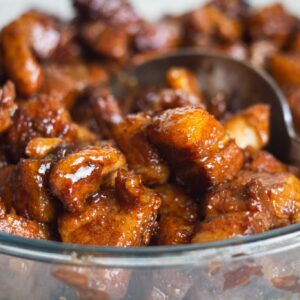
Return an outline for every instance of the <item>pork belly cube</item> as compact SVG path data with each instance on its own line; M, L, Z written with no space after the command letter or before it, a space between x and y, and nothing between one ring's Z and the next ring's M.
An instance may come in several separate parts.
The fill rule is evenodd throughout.
M168 184L160 186L155 189L162 200L162 203L159 209L158 231L154 237L154 243L157 245L173 245L190 243L194 230L195 224L199 217L198 207L195 201L190 197L180 188L174 185Z
M186 107L167 110L160 114L154 117L152 122L147 128L147 133L150 140L159 150L162 155L168 162L170 166L173 170L178 181L195 191L203 191L212 186L233 178L241 168L243 164L243 154L240 148L229 137L225 131L224 127L212 116L206 111L200 108L194 107Z
M157 215L157 211L161 203L161 199L154 191L143 186L141 182L140 177L126 170L119 170L116 178L115 189L103 191L94 195L86 206L82 212L72 213L67 213L59 218L59 231L63 242L67 242L92 245L114 246L119 247L140 246L144 246L148 244L157 226L156 219Z
M113 135L119 148L122 150L125 155L129 165L137 174L141 175L143 182L147 184L162 184L166 182L169 176L169 169L165 162L164 162L155 148L148 140L145 132L145 128L151 121L151 117L146 114L140 113L139 114L129 115L120 122L113 126Z
M243 149L249 146L254 147L252 148L260 149L267 145L269 140L269 136L270 106L262 104L258 104L252 106L228 119L224 124L225 129L231 138L233 138L238 146Z

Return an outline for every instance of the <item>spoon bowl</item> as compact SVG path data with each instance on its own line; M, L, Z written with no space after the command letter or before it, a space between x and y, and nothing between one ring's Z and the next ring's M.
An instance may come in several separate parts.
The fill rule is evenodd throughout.
M222 92L230 96L229 110L233 113L257 103L264 103L270 105L271 109L270 132L270 141L267 149L283 162L300 167L300 142L294 129L291 112L287 102L281 90L270 76L263 71L256 69L249 64L220 54L216 54L195 50L181 50L161 56L130 69L119 76L112 84L112 89L116 96L119 97L126 95L133 86L140 88L146 88L150 86L160 86L165 80L166 72L172 67L184 67L196 74L198 80L202 90L209 100L219 92Z

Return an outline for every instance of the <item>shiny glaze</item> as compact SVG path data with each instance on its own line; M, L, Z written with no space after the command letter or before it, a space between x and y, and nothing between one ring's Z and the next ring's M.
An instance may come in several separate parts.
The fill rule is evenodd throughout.
M189 185L194 190L202 191L215 184L221 183L227 179L231 179L242 168L243 158L241 150L237 147L234 141L229 139L222 125L208 113L201 108L193 107L184 107L166 111L154 117L153 122L147 129L147 134L151 142L156 145L163 156L170 164L176 174L179 181Z
M158 212L159 213L158 230L154 237L154 245L172 245L190 243L194 230L195 221L199 218L199 212L196 203L179 188L174 185L167 184L158 187L155 189L162 200L162 203Z
M17 107L15 103L15 95L16 97L15 87L13 83L9 81L0 90L0 132L2 132L6 130L12 123L12 117Z
M125 170L119 170L116 178L115 189L101 192L93 196L82 212L68 213L62 216L59 220L59 230L63 241L68 242L96 245L117 246L121 247L138 246L142 246L148 244L152 234L156 227L156 216L161 200L155 192L144 187L141 182L139 177Z
M145 127L151 123L151 117L146 114L139 113L141 114L129 115L121 122L113 126L113 136L117 144L126 156L129 165L137 174L141 175L143 182L151 185L156 184L162 184L166 182L169 176L169 169L165 162L162 160L154 146L149 142L145 133Z
M54 198L48 187L48 183L50 171L53 166L54 161L50 159L24 159L19 162L17 169L17 186L14 187L15 191L13 200L15 209L18 214L40 222L51 223L55 221L60 210L60 204L58 200Z
M10 77L16 84L17 89L25 96L29 96L35 93L38 89L41 83L43 73L42 69L37 60L36 55L41 58L47 58L55 49L58 45L60 37L55 21L49 17L43 16L36 12L28 12L2 30L2 50L4 58L4 66Z
M235 139L237 145L241 148L245 148L248 146L258 149L265 147L268 143L270 134L269 130L270 108L268 105L259 104L253 106L238 114L228 119L224 124L225 129L231 138Z
M50 230L46 225L32 221L17 215L13 212L7 213L5 206L0 198L0 231L5 233L33 239L50 239Z
M25 152L28 157L33 158L42 158L46 156L49 153L57 148L63 141L62 139L58 138L38 138L38 137L31 140L30 140L26 147Z
M204 223L199 223L193 241L194 242L216 241L214 240L224 239L261 232L282 226L291 223L298 222L299 218L300 200L300 181L296 177L289 173L274 173L241 171L238 175L237 179L216 187L211 190L206 196L203 205L206 217Z
M13 117L13 123L6 133L7 142L10 146L10 152L14 159L18 160L20 157L24 157L25 150L28 143L31 139L36 137L59 138L63 138L68 141L75 141L77 138L77 133L68 111L62 106L59 97L48 95L40 95L19 106Z
M125 164L125 158L121 153L107 144L104 146L87 147L82 150L73 153L60 160L53 168L50 175L50 185L53 192L62 202L66 208L68 210L72 212L82 211L86 200L89 196L97 191L103 178L102 177L109 173L114 172Z

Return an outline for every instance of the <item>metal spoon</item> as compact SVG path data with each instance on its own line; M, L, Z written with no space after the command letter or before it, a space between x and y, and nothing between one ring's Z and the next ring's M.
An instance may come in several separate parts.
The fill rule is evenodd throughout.
M283 94L275 82L264 72L256 69L244 62L233 59L223 55L215 54L194 50L181 50L164 55L133 68L120 75L112 84L112 89L116 96L126 95L132 86L130 83L134 82L139 88L160 85L165 81L166 72L172 67L184 67L190 70L196 74L204 93L210 98L214 96L220 91L232 96L230 106L230 111L234 112L248 107L256 103L265 103L271 105L271 124L270 141L267 149L283 162L300 167L300 139L298 138L293 125L291 112Z

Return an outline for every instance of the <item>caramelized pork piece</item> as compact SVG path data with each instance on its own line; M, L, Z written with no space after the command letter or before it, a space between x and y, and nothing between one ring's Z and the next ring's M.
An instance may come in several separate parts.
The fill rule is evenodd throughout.
M36 239L50 239L50 233L49 229L47 225L43 224L33 221L27 219L19 216L12 210L9 212L10 209L7 209L5 204L0 197L0 231L5 233L22 237Z
M58 97L44 95L40 95L20 106L17 110L13 117L13 123L7 132L7 141L10 147L10 152L13 158L16 160L24 155L26 146L31 139L37 137L47 137L51 138L53 137L62 138L68 141L76 142L77 136L76 128L73 126L72 121L68 112L62 105Z
M87 198L97 191L104 176L117 170L125 164L125 158L119 151L108 144L101 146L90 146L69 155L59 161L53 168L51 172L49 181L52 192L60 199L68 211L73 212L83 211Z
M203 105L202 100L198 97L194 95L189 93L182 89L161 89L157 91L143 91L141 95L138 96L135 102L135 110L140 111L146 112L153 111L161 111L167 109L188 106L198 106Z
M74 140L73 139L73 143L78 145L82 147L85 146L91 145L95 145L97 142L98 136L84 126L79 125L75 123L72 124L72 129L76 132L76 136Z
M134 38L134 43L135 47L138 52L143 52L160 51L171 50L175 48L179 45L181 38L181 30L179 24L175 22L166 20L155 23L151 24L144 24L138 32Z
M204 222L199 224L199 235L203 238L208 234L212 240L218 240L224 233L224 238L234 236L251 234L294 223L299 221L300 203L300 198L299 194L300 186L300 182L293 174L284 172L272 174L263 172L257 172L241 171L236 179L215 187L209 191L203 202L206 218ZM212 236L214 231L217 231L215 239ZM232 224L237 221L237 225ZM196 238L197 242L201 240Z
M6 130L12 123L12 117L17 107L17 106L14 101L15 101L15 88L13 83L9 81L1 88L0 89L0 132L2 132Z
M60 208L60 203L52 195L48 187L48 178L50 170L53 165L53 159L46 158L44 159L24 159L19 162L18 165L9 165L0 169L0 195L7 209L10 210L13 208L17 211L18 215L40 222L47 223L51 223L56 221L57 214Z
M44 77L40 87L38 91L42 94L54 94L60 97L65 107L68 108L72 107L75 102L82 91L89 85L98 85L107 81L108 75L105 69L101 65L97 64L84 63L80 61L69 63L64 63L56 64L50 63L44 66Z
M17 171L17 167L14 165L10 164L6 166L1 168L0 169L0 196L6 208L6 209L10 210L13 206L13 203L16 189Z
M82 47L78 39L78 20L74 19L69 23L65 23L61 24L60 29L60 40L58 45L55 50L51 56L51 62L59 64L70 64L80 61L84 55Z
M116 180L115 190L105 191L99 193L93 196L82 212L78 213L68 213L59 218L59 230L62 240L66 242L94 245L126 247L133 246L144 246L148 244L153 233L156 228L156 221L157 211L160 205L161 200L155 192L143 186L139 177L130 172L123 170L119 170Z
M264 221L260 214L257 215L249 212L238 212L236 213L232 213L221 215L211 219L198 224L195 235L192 240L192 243L204 243L217 241L240 237L244 235L248 235L260 233L270 229L264 225Z
M166 164L162 160L153 145L147 139L144 129L151 121L151 117L140 112L139 114L129 115L121 122L113 126L113 135L116 142L125 155L130 168L131 168L142 177L143 183L152 185L153 184L162 184L166 182L169 176L169 170Z
M27 145L25 151L26 155L30 158L34 158L38 159L39 158L44 158L47 154L56 149L57 149L60 144L64 141L60 138L42 138L36 137L38 138L33 138Z
M216 44L216 42L229 42L231 43L240 40L242 35L242 25L239 20L229 17L219 9L214 6L206 6L195 10L190 13L186 15L185 19L188 44L195 46L211 46Z
M225 129L231 138L233 138L238 146L241 148L246 148L248 145L256 149L260 149L267 145L269 138L270 106L263 104L258 104L252 106L228 119L224 124Z
M249 31L251 36L253 40L270 40L280 46L282 46L290 39L291 35L296 28L297 24L296 18L289 14L284 8L282 4L278 3L258 10L252 14L249 20Z
M128 56L130 36L126 29L126 28L120 26L118 27L115 26L113 27L101 22L97 21L95 22L90 22L86 23L82 26L82 30L81 35L85 43L96 53L107 57L116 59L121 60L125 60Z
M21 217L17 215L13 212L11 212L0 218L0 231L8 234L28 238L35 239L46 240L50 239L50 233L49 229L46 225Z
M242 173L235 179L230 181L214 187L207 193L202 201L201 206L201 210L206 219L210 219L217 216L226 214L231 213L235 213L247 210L247 206L246 202L247 196L244 191L246 183L249 179L250 173Z
M249 170L255 172L265 172L270 173L285 172L287 171L287 167L282 163L275 158L271 153L265 151L259 150L249 147L248 146L245 150L245 162L244 169Z
M244 19L249 16L250 11L250 7L246 0L210 0L208 3L209 6L214 6L218 8L219 10L223 12L228 16L232 18L239 19Z
M270 61L270 71L272 75L280 85L285 86L300 86L300 54L285 54L279 53L271 56Z
M111 93L107 91L103 91L103 89L96 89L91 90L88 98L91 104L90 106L93 111L92 112L94 118L102 135L102 136L110 138L112 137L112 127L116 124L120 123L123 118L123 112L122 112L118 102L115 98Z
M170 88L177 90L175 89L183 90L192 95L196 95L197 96L201 99L203 97L196 76L185 68L174 67L170 69L169 69L166 76L167 76L167 82Z
M1 42L3 59L5 70L8 76L16 85L17 90L25 96L29 96L36 93L41 83L43 74L42 69L37 59L45 59L49 58L59 44L60 36L58 25L58 23L54 18L35 11L32 11L25 14L5 27L2 31L1 36Z
M274 174L262 173L258 173L251 176L251 181L247 184L248 194L249 195L248 206L250 211L261 211L264 215L269 214L272 219L271 228L283 226L293 223L299 222L300 218L300 180L290 173L278 173ZM265 200L265 203L260 203Z
M141 21L141 20L135 12L129 1L125 0L113 0L113 4L111 0L73 0L74 5L77 10L78 14L82 17L91 20L102 20L110 25L115 26L128 27L132 31L136 31L137 27Z
M154 237L154 243L157 245L173 245L190 243L194 230L195 221L198 219L198 211L196 203L190 198L179 188L173 185L166 184L155 189L162 200L162 203L159 209L158 231Z
M114 0L113 4L107 0L90 0L86 1L79 0L75 0L74 4L80 15L87 18L88 20L81 23L80 34L83 40L95 53L106 56L106 57L116 59L117 61L122 63L126 61L130 53L130 44L132 35L139 29L141 21L134 11L130 4L125 0Z
M153 118L152 122L146 129L147 134L151 142L158 147L159 151L169 163L175 174L179 182L196 191L203 191L212 186L233 178L241 168L243 163L243 156L242 152L237 146L234 141L229 138L221 124L212 116L206 111L200 108L186 107L164 111Z
M46 159L24 159L19 162L17 169L17 180L15 181L14 206L18 214L36 221L47 223L55 222L58 212L60 208L59 201L54 198L50 191L48 185L49 173L54 164L53 159Z
M109 91L107 87L101 86L91 86L87 87L77 100L76 104L72 107L71 114L74 121L98 135L98 139L100 137L104 139L111 139L112 135L111 130L112 125L121 121L123 117L123 113L120 107L119 108L119 103Z

